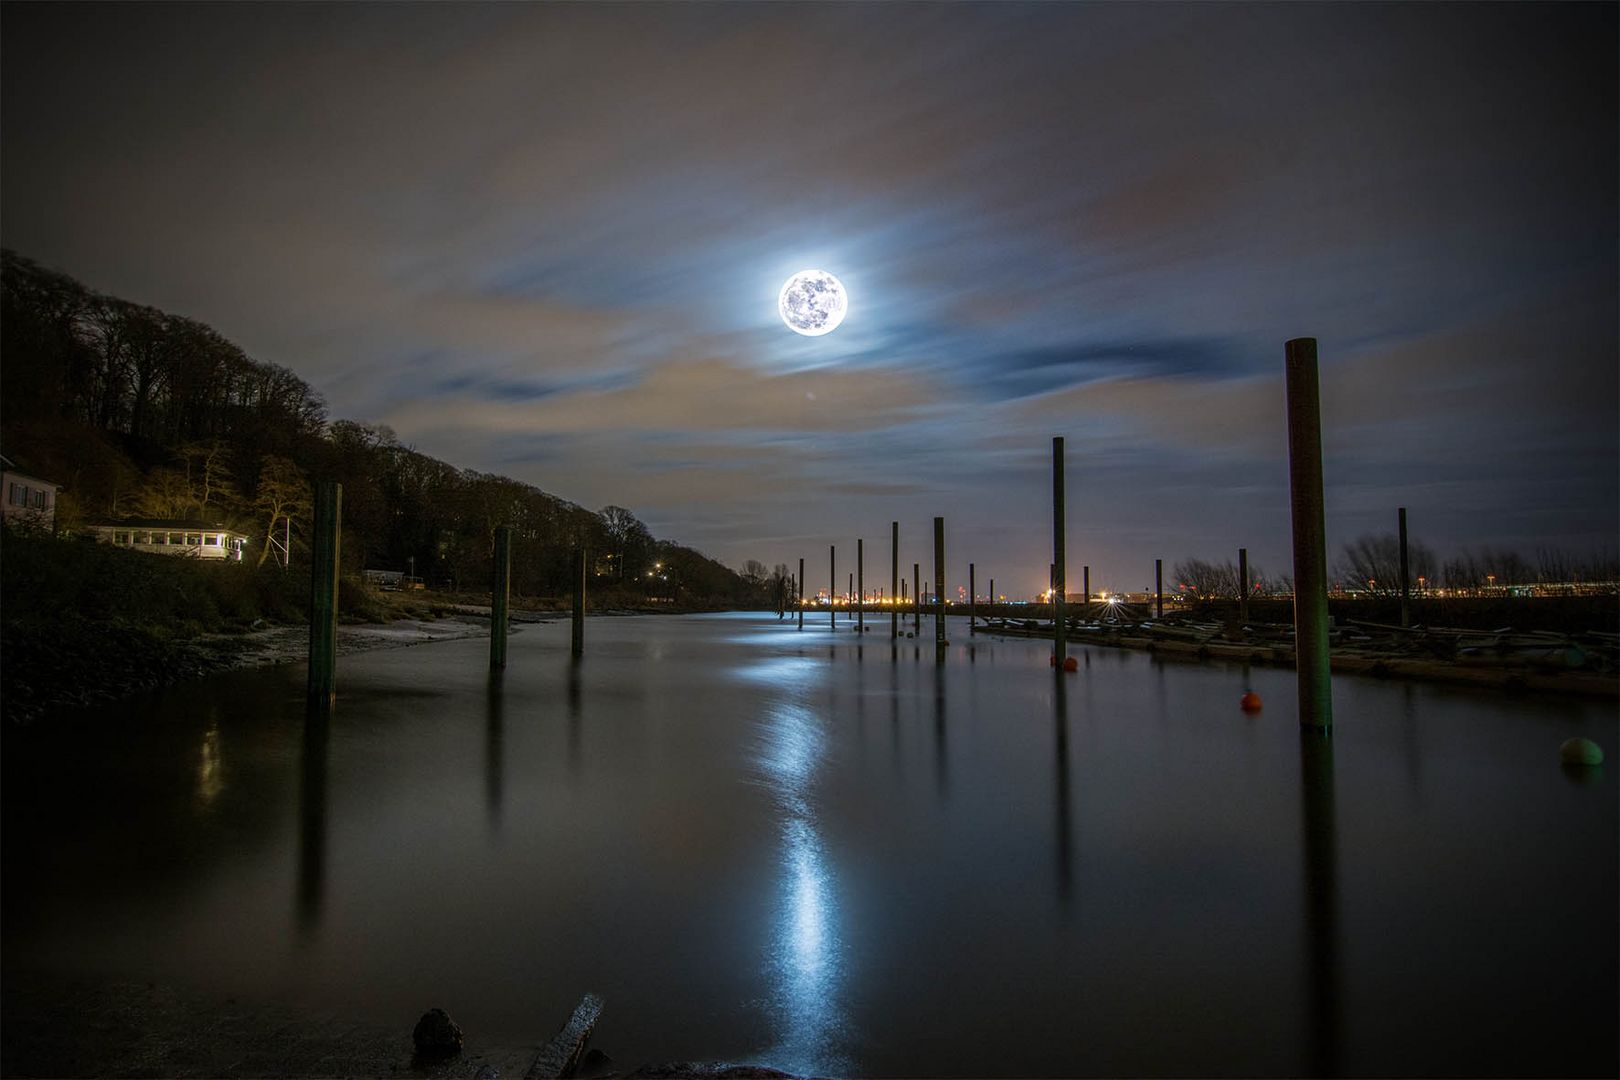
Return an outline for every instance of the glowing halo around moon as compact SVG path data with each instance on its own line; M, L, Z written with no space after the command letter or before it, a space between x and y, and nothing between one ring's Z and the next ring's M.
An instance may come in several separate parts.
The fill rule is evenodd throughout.
M785 324L798 334L814 337L829 333L841 324L848 310L848 297L843 285L833 274L817 269L806 269L795 274L782 286L778 302L779 312Z

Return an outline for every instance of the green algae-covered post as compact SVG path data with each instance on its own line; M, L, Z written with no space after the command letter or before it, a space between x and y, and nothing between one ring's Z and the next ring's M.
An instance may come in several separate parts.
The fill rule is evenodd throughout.
M1052 437L1053 525L1052 607L1054 623L1054 653L1060 674L1066 655L1066 627L1065 604L1066 579L1065 556L1064 457L1064 437Z
M496 529L492 589L491 622L490 671L502 671L506 668L510 581L511 529L505 525Z
M1327 731L1332 725L1332 712L1323 471L1320 420L1320 399L1316 338L1296 338L1285 344L1286 398L1294 568L1295 642L1300 724Z
M934 517L934 528L935 577L934 581L935 639L938 661L943 663L943 651L947 643L945 625L945 574L944 517Z
M329 708L335 699L336 637L337 630L342 488L339 483L327 481L317 485L313 519L311 616L308 667L308 698L311 705Z
M576 659L582 657L584 645L584 623L586 592L586 549L582 546L576 549L574 560L574 593L573 597L571 655Z

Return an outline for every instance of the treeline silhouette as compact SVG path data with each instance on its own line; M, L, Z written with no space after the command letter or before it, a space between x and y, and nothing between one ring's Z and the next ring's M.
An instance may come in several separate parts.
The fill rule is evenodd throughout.
M300 557L309 520L312 481L330 479L343 484L343 569L411 570L435 587L476 591L489 587L495 529L510 525L514 534L513 588L519 595L556 596L569 592L569 552L583 543L593 554L595 587L633 597L652 595L691 605L727 606L768 602L767 584L754 574L745 577L694 550L656 538L626 509L608 506L599 514L510 478L456 467L406 447L385 427L327 418L325 404L307 382L285 367L256 359L204 323L92 291L78 281L6 249L0 280L0 448L24 469L66 486L57 507L57 530L70 535L92 520L195 518L227 525L256 538L249 560L262 567L276 557L272 540L290 535L294 561Z

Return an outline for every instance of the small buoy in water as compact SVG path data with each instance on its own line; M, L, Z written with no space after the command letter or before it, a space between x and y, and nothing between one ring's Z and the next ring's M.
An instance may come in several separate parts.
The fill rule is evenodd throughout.
M1240 699L1240 706L1243 711L1251 713L1262 711L1263 703L1260 695L1251 690L1245 692Z
M1603 753L1601 747L1591 740L1579 736L1566 740L1560 747L1560 757L1563 764L1570 765L1601 765L1603 761Z
M1071 656L1065 659L1063 665L1063 671L1073 673L1078 671L1079 666L1077 658Z

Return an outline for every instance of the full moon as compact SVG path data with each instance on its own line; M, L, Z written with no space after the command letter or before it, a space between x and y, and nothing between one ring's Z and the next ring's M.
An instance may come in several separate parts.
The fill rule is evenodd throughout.
M847 312L847 297L842 283L833 275L822 270L808 269L794 274L783 286L779 295L779 312L786 325L797 333L807 336L820 336L829 333L841 324Z

